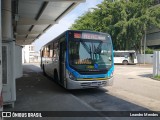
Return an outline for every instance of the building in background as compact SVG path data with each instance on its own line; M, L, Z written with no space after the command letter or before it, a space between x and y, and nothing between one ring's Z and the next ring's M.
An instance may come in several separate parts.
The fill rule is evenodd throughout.
M160 0L155 0L154 3L156 4L160 4Z
M150 26L148 29L146 37L146 46L147 46L154 49L160 49L160 29L153 26ZM156 5L153 7L160 7L160 0L155 0L154 4Z
M33 45L25 45L24 47L23 45L22 54L22 63L31 63L40 62L40 53L37 51L35 51L35 46Z

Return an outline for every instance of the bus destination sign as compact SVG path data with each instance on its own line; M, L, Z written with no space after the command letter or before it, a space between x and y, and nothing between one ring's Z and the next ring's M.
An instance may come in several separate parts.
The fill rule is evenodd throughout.
M105 35L98 34L88 33L81 33L83 34L79 33L74 33L74 38L88 39L97 40L105 40L106 39Z
M105 36L104 35L96 34L86 33L82 33L82 39L87 39L100 40L105 40Z

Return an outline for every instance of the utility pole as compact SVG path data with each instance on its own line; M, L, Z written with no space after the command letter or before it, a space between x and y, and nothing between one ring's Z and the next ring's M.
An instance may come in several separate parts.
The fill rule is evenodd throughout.
M144 65L145 63L145 56L146 44L146 31L145 29L144 40Z

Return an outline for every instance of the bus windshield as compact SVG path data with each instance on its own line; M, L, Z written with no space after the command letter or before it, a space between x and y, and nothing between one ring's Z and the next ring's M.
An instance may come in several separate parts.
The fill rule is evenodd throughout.
M69 40L69 62L70 66L78 70L83 71L92 71L109 70L107 69L111 68L112 62L112 46L111 41L108 37L108 40L97 40L79 39Z

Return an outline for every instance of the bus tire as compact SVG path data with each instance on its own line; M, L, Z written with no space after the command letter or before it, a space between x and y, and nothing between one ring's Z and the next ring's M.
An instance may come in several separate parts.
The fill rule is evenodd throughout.
M54 70L54 81L58 82L58 74L57 70Z
M127 60L123 60L122 64L124 65L128 65L128 61Z
M43 65L43 73L46 77L45 67L44 69L44 63Z

